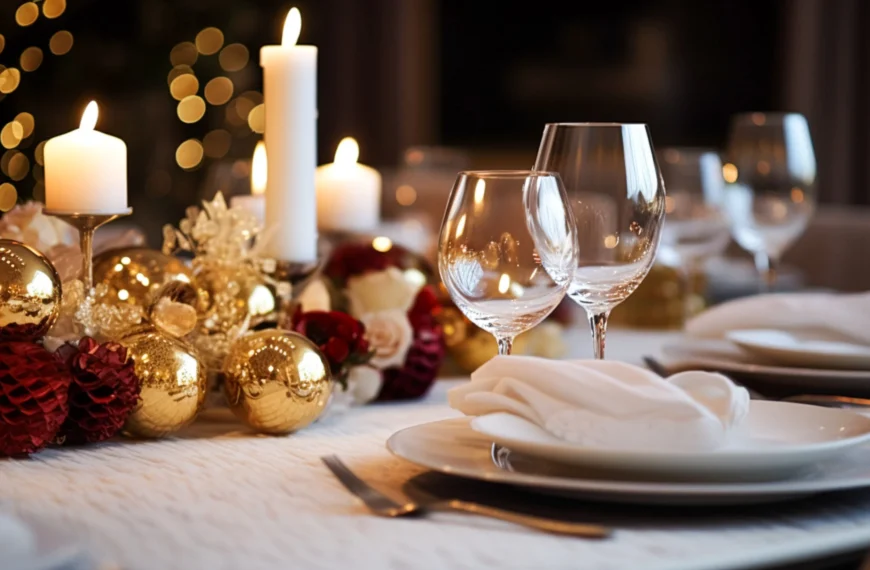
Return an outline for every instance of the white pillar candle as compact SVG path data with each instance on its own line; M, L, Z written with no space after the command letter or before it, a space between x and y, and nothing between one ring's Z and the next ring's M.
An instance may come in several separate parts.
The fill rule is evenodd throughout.
M261 65L264 70L264 97L266 122L265 141L268 157L268 181L266 189L266 227L271 237L266 248L266 254L283 261L307 262L315 260L317 251L316 200L314 173L316 166L316 119L316 81L317 47L296 45L301 28L301 17L297 8L293 8L287 16L281 46L264 46L261 51Z
M352 138L347 137L340 142L335 153L335 162L318 167L316 174L318 227L322 230L353 232L361 232L371 230L379 226L382 183L380 174L373 168L358 163L359 149L357 142Z
M103 214L124 212L127 208L127 152L125 143L120 139L95 130L98 114L97 104L92 101L88 105L82 117L80 128L47 141L44 151L46 209L70 213L86 213Z
M267 173L267 155L265 145L261 140L256 146L251 165L251 194L235 196L231 198L231 207L235 207L247 210L254 215L261 225L265 224L266 203L264 194L266 189L268 176Z

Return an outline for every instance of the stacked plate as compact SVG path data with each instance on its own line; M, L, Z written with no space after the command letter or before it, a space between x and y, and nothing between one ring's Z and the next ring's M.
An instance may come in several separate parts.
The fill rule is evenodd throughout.
M550 494L612 502L672 504L746 504L786 500L820 493L870 487L870 433L870 417L843 410L783 402L753 401L744 429L724 448L704 453L591 448L567 443L526 421L510 414L444 420L408 428L391 436L386 446L396 455L414 463L445 474L517 486Z

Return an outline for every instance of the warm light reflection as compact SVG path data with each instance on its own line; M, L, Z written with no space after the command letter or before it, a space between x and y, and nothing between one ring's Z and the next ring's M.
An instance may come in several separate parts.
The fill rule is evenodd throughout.
M760 174L764 175L768 175L771 171L771 167L769 162L764 160L760 160L757 164L757 170Z
M86 107L85 112L84 110L80 124L80 130L94 130L98 119L99 113L98 105L95 101L91 101Z
M37 270L34 274L32 280L26 284L26 288L28 295L43 299L51 298L53 294L54 286L52 279L41 270Z
M393 243L391 239L385 236L379 236L374 238L372 242L372 246L376 251L383 252L388 252L393 247Z
M604 240L604 244L605 248L609 249L613 249L618 245L619 239L618 235L613 234L607 236Z
M417 198L417 193L414 187L409 185L400 185L396 190L396 201L403 206L410 206L414 204Z
M253 289L248 299L248 309L250 314L254 316L263 316L272 313L275 309L275 297L265 285L260 284Z
M665 201L665 209L666 213L673 213L676 207L676 202L672 196L666 196Z
M733 164L729 163L725 163L722 167L722 173L723 177L727 183L733 183L737 181L738 175L738 171L737 167Z
M117 295L119 299L119 300L124 301L128 300L130 296L129 292L125 289L122 289L118 291Z
M257 142L252 161L251 184L251 193L255 195L262 195L266 189L268 173L268 167L266 147L264 141Z
M482 178L476 182L474 193L474 204L478 205L482 204L485 196L486 186L485 182Z
M6 212L12 209L16 205L18 197L16 187L10 183L6 182L0 185L0 212Z
M357 163L359 155L359 147L357 141L351 137L346 137L341 140L336 150L334 161L335 165L349 166Z
M801 188L793 187L790 193L792 201L799 204L804 202L804 193Z
M63 55L69 52L73 46L74 40L73 36L69 31L63 30L54 34L49 41L49 47L52 54L59 56Z
M301 14L298 8L293 7L290 10L285 20L282 37L282 46L288 47L296 45L301 31Z
M510 277L506 274L502 274L499 280L498 289L499 293L503 294L507 293L510 287L511 282Z
M460 218L456 228L455 237L457 239L463 235L465 229L466 221L466 214L463 214Z

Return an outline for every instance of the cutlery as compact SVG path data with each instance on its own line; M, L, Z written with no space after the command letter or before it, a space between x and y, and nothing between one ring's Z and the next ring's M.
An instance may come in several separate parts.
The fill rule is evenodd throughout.
M870 399L857 398L833 395L811 394L799 394L780 398L778 399L781 401L836 408L856 408L863 409L870 408ZM642 360L645 366L653 372L664 378L670 376L670 373L666 367L650 356L643 356ZM748 389L752 399L766 400L770 399L753 390Z
M443 500L427 496L425 501L400 503L378 491L355 475L336 455L321 457L324 463L346 488L361 500L376 515L386 517L420 516L429 511L456 511L494 518L550 533L596 539L606 538L612 535L612 529L597 525L560 521L519 513L461 500ZM418 494L423 498L423 491Z

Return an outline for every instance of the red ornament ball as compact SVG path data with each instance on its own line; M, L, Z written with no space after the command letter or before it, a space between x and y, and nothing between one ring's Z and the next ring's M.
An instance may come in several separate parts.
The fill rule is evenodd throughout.
M38 344L27 342L0 342L0 455L12 456L28 454L38 451L54 439L68 414L68 393L72 377L62 360Z
M101 344L86 336L79 343L77 348L64 351L73 377L69 392L69 414L60 432L66 443L77 444L98 442L112 438L120 432L128 416L139 400L140 383L134 372L134 361L128 358L127 349L118 343L109 342Z

